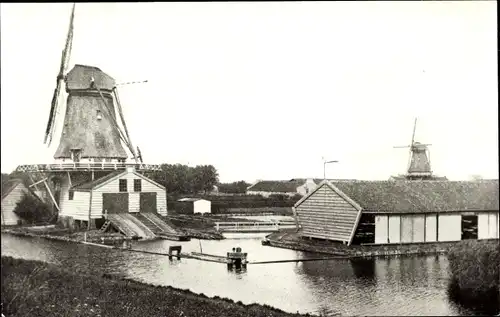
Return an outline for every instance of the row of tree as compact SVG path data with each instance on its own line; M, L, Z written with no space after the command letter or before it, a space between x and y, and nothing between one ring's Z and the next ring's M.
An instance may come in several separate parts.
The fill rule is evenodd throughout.
M181 164L161 164L161 171L150 172L146 175L160 184L166 187L168 193L172 195L197 194L202 193L206 194L214 191L216 185L220 193L239 194L245 194L247 188L251 185L244 181L240 181L229 183L220 183L217 169L212 165L200 165L193 167Z
M158 183L164 186L169 194L184 194L207 193L212 191L219 181L219 176L216 168L212 165L200 165L193 167L180 164L161 164L161 171L149 172L146 175Z

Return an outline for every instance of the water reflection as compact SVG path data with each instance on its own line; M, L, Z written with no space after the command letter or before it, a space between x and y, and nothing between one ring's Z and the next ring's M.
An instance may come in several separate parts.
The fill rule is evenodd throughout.
M261 265L248 265L246 269L228 271L226 265L189 259L169 259L165 256L113 250L48 240L23 238L2 234L2 255L46 261L66 267L78 272L99 272L121 275L157 285L167 285L213 296L228 297L246 304L257 302L270 305L291 312L310 312L330 316L339 315L466 315L472 313L462 309L447 299L448 262L444 256L401 257L342 260L329 260ZM204 253L223 255L229 250L238 246L248 253L250 261L265 261L319 257L314 254L262 246L260 242L263 235L252 235L250 239L240 234L221 241L201 241ZM159 240L135 244L132 248L158 252L168 253L168 246L181 245L183 252L200 251L200 241L176 242Z

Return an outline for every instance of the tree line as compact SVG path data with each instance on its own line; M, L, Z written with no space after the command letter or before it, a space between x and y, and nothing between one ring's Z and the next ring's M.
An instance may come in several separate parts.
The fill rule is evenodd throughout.
M242 194L246 193L246 189L251 185L243 180L229 183L220 183L217 169L212 165L198 165L193 167L181 164L161 164L161 171L149 172L145 175L165 187L169 195L206 194L210 193L216 190L221 193L236 194Z

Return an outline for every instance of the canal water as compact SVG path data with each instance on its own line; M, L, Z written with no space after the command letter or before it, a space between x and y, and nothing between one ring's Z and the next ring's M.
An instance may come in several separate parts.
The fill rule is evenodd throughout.
M289 312L314 313L324 316L347 315L393 316L410 315L472 315L476 313L461 308L448 300L446 290L448 279L448 263L445 256L422 256L383 258L358 260L337 260L271 264L249 264L246 271L237 272L228 270L223 264L187 259L169 261L168 257L163 256L113 250L91 246L64 242L13 236L8 234L1 234L1 251L3 255L54 263L76 271L99 271L124 276L156 285L167 285L207 295L225 297L248 304L253 303L267 304ZM167 253L170 245L182 245L183 252L200 251L200 243L202 252L223 255L234 247L240 247L249 254L249 261L266 261L318 257L314 254L260 245L264 234L228 234L223 241L192 240L188 242L177 242L162 240L135 243L132 248Z

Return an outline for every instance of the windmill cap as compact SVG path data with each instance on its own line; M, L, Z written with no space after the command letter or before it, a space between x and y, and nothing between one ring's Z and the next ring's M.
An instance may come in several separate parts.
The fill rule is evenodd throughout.
M93 82L95 86L99 88L99 89L112 91L116 84L115 79L110 76L97 67L93 66L83 65L77 64L66 74L66 91L77 90L86 90L91 89L91 83Z

